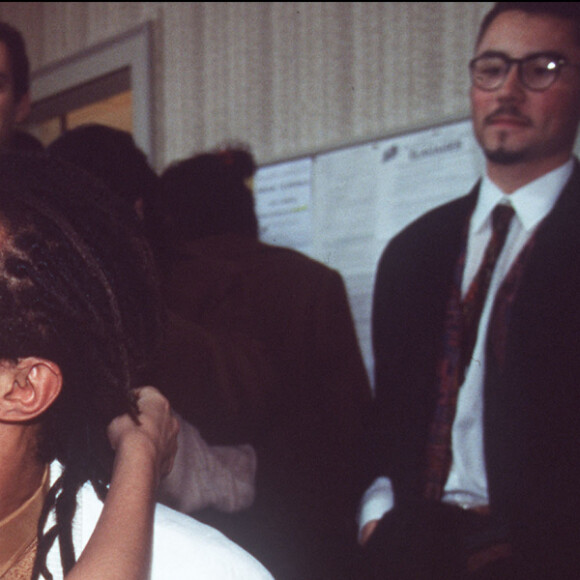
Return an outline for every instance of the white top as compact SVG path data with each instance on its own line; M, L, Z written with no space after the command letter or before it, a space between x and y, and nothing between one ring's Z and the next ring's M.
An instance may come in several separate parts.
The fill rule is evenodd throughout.
M207 580L272 580L272 577L262 565L250 555L216 530L199 522L192 518L161 505L157 505L155 513L151 580L189 580L193 578ZM95 527L103 506L89 482L82 487L77 497L78 504L73 523L73 538L77 559L87 543ZM47 560L48 567L55 580L63 579L57 540L50 551ZM52 463L51 468L51 485L63 469L58 463ZM53 513L46 527L54 525Z
M485 468L483 442L483 386L485 362L485 346L489 319L496 293L514 261L539 224L552 209L574 168L574 162L571 158L565 164L510 194L506 195L487 177L483 178L476 207L471 218L465 266L462 283L462 296L466 293L477 272L491 234L491 214L497 203L510 203L515 211L504 247L496 264L480 320L478 336L464 382L459 392L456 416L452 431L452 444L453 460L444 491L443 501L460 505L465 508L488 504L487 478ZM394 501L391 483L387 477L381 477L374 481L363 497L359 514L359 529L373 519L379 519L393 507Z

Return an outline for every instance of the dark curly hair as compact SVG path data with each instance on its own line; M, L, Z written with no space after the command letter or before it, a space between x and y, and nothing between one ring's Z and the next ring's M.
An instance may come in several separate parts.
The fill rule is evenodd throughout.
M0 335L0 360L15 361L30 355L45 358L59 364L63 377L62 392L50 409L41 416L40 455L44 462L58 460L63 466L62 475L49 491L39 524L39 542L33 577L53 578L46 566L46 555L57 537L65 575L75 563L71 524L76 508L76 494L84 482L91 482L99 497L103 498L109 481L112 455L105 428L116 415L136 412L128 390L144 381L161 335L163 315L149 248L137 234L133 216L125 211L99 182L81 170L41 154L9 153L0 157L0 316L2 327ZM45 532L48 515L54 509L56 518L54 527Z
M160 199L159 203L173 229L173 234L181 240L193 240L209 236L233 233L258 237L258 223L255 211L253 193L245 181L253 176L256 170L256 165L251 153L242 149L225 149L216 152L200 154L174 164L165 170L161 177Z

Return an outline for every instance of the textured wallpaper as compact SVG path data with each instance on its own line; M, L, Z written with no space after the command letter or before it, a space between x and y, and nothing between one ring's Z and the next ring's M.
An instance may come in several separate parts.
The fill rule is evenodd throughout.
M260 3L53 2L1 2L0 17L20 28L26 37L34 70L114 37L146 21L153 22L154 50L155 142L160 168L173 160L233 139L250 143L260 164L359 142L468 115L468 83L467 66L479 22L492 3L484 2L392 2Z

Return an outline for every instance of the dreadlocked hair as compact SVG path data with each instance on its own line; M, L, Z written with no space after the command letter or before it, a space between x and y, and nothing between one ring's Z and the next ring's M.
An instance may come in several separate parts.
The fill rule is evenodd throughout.
M47 494L38 528L38 549L32 578L52 578L46 564L47 554L56 540L59 545L64 574L69 572L76 560L72 536L72 522L76 508L77 491L89 481L103 500L110 480L112 455L105 428L115 416L129 412L136 420L136 408L128 390L143 383L161 337L163 314L151 257L146 243L138 236L134 217L94 178L80 169L40 154L11 153L0 157L0 314L2 325L0 336L0 360L14 361L29 356L45 358L59 365L63 378L63 388L55 403L41 416L40 459L47 463L58 460L62 466L62 474ZM47 522L54 511L54 526L47 530Z

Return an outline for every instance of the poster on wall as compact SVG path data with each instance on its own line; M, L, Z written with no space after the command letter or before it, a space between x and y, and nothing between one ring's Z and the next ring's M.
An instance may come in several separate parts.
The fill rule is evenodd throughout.
M255 174L254 187L256 208L260 229L260 238L263 242L295 249L308 254L312 252L313 244L313 230L311 200L312 196L312 159L308 157L302 159L285 162L260 168Z
M370 337L371 306L373 275L377 259L374 240L377 205L377 156L375 144L367 144L330 152L316 157L313 176L314 189L313 200L315 220L315 258L340 272L345 282L356 330L366 367L370 372L372 368L372 353Z
M378 168L377 181L377 204L380 209L377 213L375 239L382 247L397 233L428 210L469 192L482 172L483 166L483 159L473 134L470 120L454 123L408 134L386 140L379 144L377 164Z

